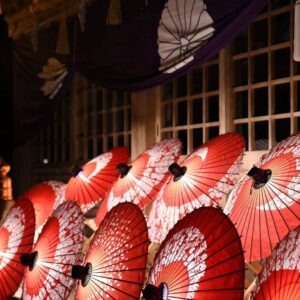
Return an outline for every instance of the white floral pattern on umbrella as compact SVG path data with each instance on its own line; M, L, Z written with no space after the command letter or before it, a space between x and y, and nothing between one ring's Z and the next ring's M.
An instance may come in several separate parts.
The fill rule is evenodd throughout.
M169 0L166 3L161 16L160 24L158 28L158 50L161 60L161 64L160 69L167 73L171 73L193 60L193 53L203 45L213 34L215 30L213 27L213 20L207 11L206 6L203 0Z
M283 240L273 252L266 262L265 266L256 280L256 286L250 298L250 299L263 300L285 300L300 299L300 231L299 230L290 232L288 236Z
M82 280L77 285L76 299L80 300L89 299L137 299L141 291L146 269L148 247L149 243L146 222L142 211L135 205L131 203L122 203L115 207L106 215L94 237L85 259L84 266L74 266L73 271L74 277ZM85 272L82 278L77 277L76 267L77 268L87 268L91 272Z
M162 188L152 205L148 219L149 233L150 241L159 243L164 239L168 232L176 223L188 213L202 206L220 206L220 204L227 196L235 183L242 160L244 148L244 142L243 137L235 133L227 133L209 141L197 149L191 154L178 166L184 172L180 177L170 176Z
M123 166L126 174L119 177L105 197L103 202L97 214L96 221L98 226L107 212L119 203L126 202L132 202L142 208L144 208L150 201L154 199L168 177L168 167L177 160L181 152L181 142L176 138L164 140L154 145L149 149L140 155L127 166Z
M23 299L29 300L40 299L67 299L72 287L75 282L71 277L72 266L81 263L83 256L81 252L83 244L83 215L78 205L72 201L66 201L57 208L48 220L41 233L31 253L26 253L27 257L35 258L26 262L26 271L23 289Z
M253 261L268 257L276 246L288 233L296 228L300 225L300 170L299 166L300 156L300 135L296 134L288 138L277 145L267 153L263 155L260 159L250 171L240 179L233 189L224 208L224 212L230 216L240 234L245 252L245 257L246 261Z
M33 205L28 199L21 199L11 208L0 227L0 299L9 299L17 290L23 278L25 269L20 260L21 253L30 251L32 247L35 227L35 217Z
M64 196L66 185L65 183L58 181L46 181L35 185L30 188L23 193L18 199L24 198L29 199L32 203L35 211L36 219L36 229L35 233L34 242L38 239L37 238L46 222L49 217L56 208L65 200Z
M195 210L177 223L170 231L161 245L159 250L155 258L154 264L150 271L149 277L145 288L142 293L146 299L166 299L170 300L181 299L243 299L244 281L244 260L242 246L237 232L234 226L230 220L221 210L211 207L203 207ZM156 295L160 297L156 298L151 297ZM165 298L161 298L162 294Z

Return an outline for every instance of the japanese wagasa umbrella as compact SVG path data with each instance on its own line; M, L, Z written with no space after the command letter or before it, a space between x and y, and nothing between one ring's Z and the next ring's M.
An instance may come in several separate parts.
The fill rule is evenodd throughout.
M36 240L44 225L51 214L52 214L53 210L57 208L64 200L64 193L66 186L63 182L55 181L47 181L35 185L27 190L21 195L19 199L24 198L29 199L32 203L34 208L36 219L36 231L34 240Z
M181 153L181 143L178 139L175 138L171 139L167 139L154 145L148 150L140 155L133 161L129 165L121 164L116 168L120 174L120 176L116 182L115 182L110 191L105 197L103 202L97 214L96 220L97 226L101 221L107 212L113 207L119 203L124 202L132 202L136 204L141 208L145 207L157 194L168 176L168 167L177 160Z
M10 299L12 295L14 295L18 288L24 276L24 266L21 264L20 259L21 253L26 252L30 252L32 247L35 228L35 216L32 204L28 199L21 199L13 206L6 216L0 228L0 299L3 300Z
M300 299L300 233L299 229L297 231L293 231L283 240L281 242L273 252L266 262L266 264L256 280L256 287L251 295L251 299L260 300L296 300Z
M57 208L50 217L44 227L36 243L31 252L24 252L21 257L22 264L26 266L25 278L23 288L23 299L67 299L72 287L75 282L71 276L72 266L82 261L83 231L83 215L78 204L72 201L66 201Z
M101 223L94 237L85 259L83 266L74 266L72 273L74 278L79 278L77 289L76 299L138 299L141 292L142 286L144 281L149 243L146 222L142 212L134 203L121 203L112 209L105 217Z
M203 206L218 206L220 202L228 195L234 184L241 164L244 148L244 140L239 134L233 133L227 133L213 139L204 144L187 157L180 165L175 163L169 166L169 170L172 174L153 203L149 216L148 223L150 241L159 243L163 240L170 229L174 226L177 221L196 208Z
M101 200L104 196L106 192L118 178L119 174L115 168L120 164L126 164L129 156L128 149L124 147L118 147L96 157L81 167L74 165L72 169L73 175L68 182L65 195L66 199L76 201L80 206L83 212L85 213Z
M262 156L258 162L241 179L232 191L224 210L235 224L241 236L245 253L245 257L246 261L255 261L269 256L277 244L287 235L289 231L293 230L300 225L300 152L299 135L294 135L283 141Z
M241 242L238 234L230 219L219 209L211 207L203 207L195 210L177 223L167 236L161 245L150 272L146 287L144 288L143 293L146 300L153 299L167 300L168 299L201 299L217 300L222 299L243 299L244 289L244 257Z

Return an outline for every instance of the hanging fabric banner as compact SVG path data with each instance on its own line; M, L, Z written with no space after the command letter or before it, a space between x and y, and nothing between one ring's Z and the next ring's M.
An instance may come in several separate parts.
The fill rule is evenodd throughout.
M46 30L40 31L38 47L36 52L34 52L30 36L23 36L13 42L13 84L14 136L14 145L17 146L30 139L38 130L43 123L50 118L61 100L65 98L69 91L69 80L71 79L72 69L71 64L73 58L69 55L56 54L56 47L58 32L58 26L52 26Z

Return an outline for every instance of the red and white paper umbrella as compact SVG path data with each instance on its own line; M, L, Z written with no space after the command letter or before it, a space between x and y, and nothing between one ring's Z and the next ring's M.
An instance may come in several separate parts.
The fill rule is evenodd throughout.
M121 175L117 181L115 182L110 191L106 196L97 214L96 221L97 225L99 225L101 221L109 210L118 204L124 202L133 202L142 208L152 200L153 200L168 177L168 167L178 159L181 153L181 143L178 139L174 138L172 139L168 139L156 144L138 157L128 165L120 164L117 168Z
M279 245L273 252L266 262L266 264L256 281L256 286L251 296L251 299L260 300L296 300L300 299L300 232L298 228L298 231L292 231Z
M144 296L146 300L163 299L208 299L212 300L216 299L243 299L244 289L244 257L241 242L238 234L234 226L228 217L219 209L211 207L203 207L194 211L178 222L168 234L160 247L150 272L146 287L143 291Z
M224 210L236 225L239 232L242 237L242 241L245 252L246 261L255 261L269 256L277 244L287 235L289 231L293 230L300 225L300 136L294 135L283 141L264 155L246 175L242 177L231 193Z
M81 167L75 165L72 170L73 174L67 185L65 196L67 200L74 200L79 204L83 212L85 213L99 202L117 179L119 174L115 168L120 164L126 164L129 156L128 149L124 147L118 147L98 156Z
M32 202L34 209L36 217L36 227L35 240L36 240L44 225L49 217L52 213L64 200L64 193L66 186L63 182L55 181L48 181L37 184L30 188L21 195L19 199L23 198L27 198Z
M233 133L227 133L211 140L200 147L191 154L179 165L175 163L171 165L169 169L173 176L170 177L153 203L149 216L148 222L150 241L159 243L163 240L170 229L183 217L188 213L201 206L218 206L221 200L226 198L236 181L244 150L244 140L239 134Z
M143 285L145 273L149 243L146 222L142 212L135 204L129 203L121 203L112 209L104 218L94 237L87 255L83 266L75 266L73 269L73 277L79 279L76 296L76 299L138 299Z
M24 267L20 261L20 257L23 252L30 252L32 247L35 228L35 216L32 204L29 200L21 199L13 206L7 215L0 228L0 299L4 300L9 299L15 294L24 276Z
M75 283L71 276L72 266L82 261L83 231L83 215L78 205L72 201L66 201L57 208L48 220L39 236L37 241L31 252L24 253L21 257L22 264L27 266L25 276L23 291L23 299L30 300L41 299L67 299L73 285Z

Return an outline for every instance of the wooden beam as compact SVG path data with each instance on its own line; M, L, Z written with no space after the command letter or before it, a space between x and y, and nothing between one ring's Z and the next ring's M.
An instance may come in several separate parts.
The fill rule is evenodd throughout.
M11 38L16 39L22 34L27 34L33 31L34 27L34 20L36 19L40 28L45 27L51 24L52 22L59 21L62 16L67 17L75 15L79 12L80 8L80 0L70 0L66 1L62 0L54 0L50 1L41 2L35 5L31 5L20 11L12 15L5 16L5 19L9 26L9 33ZM91 0L85 0L87 4L91 3Z

